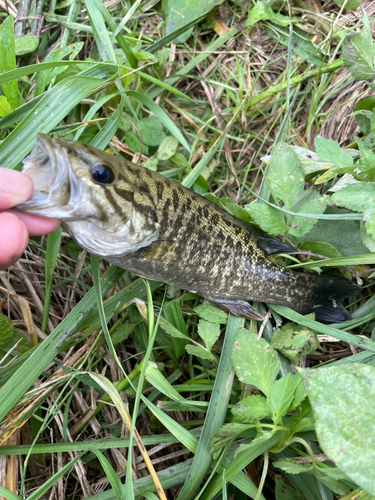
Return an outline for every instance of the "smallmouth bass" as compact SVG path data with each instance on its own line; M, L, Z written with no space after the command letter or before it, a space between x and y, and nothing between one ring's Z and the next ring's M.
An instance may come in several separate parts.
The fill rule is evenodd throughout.
M285 305L302 314L314 312L317 320L325 322L341 322L351 318L340 301L355 294L361 289L354 283L342 277L298 272L284 268L272 262L268 257L273 254L293 251L290 247L253 225L237 219L196 193L157 173L83 143L57 140L39 134L31 154L25 159L23 172L29 175L35 184L31 199L16 208L21 211L48 217L55 217L63 221L63 226L82 248L138 275L153 280L157 280L196 293L236 315L259 320L262 316L248 301L267 302Z

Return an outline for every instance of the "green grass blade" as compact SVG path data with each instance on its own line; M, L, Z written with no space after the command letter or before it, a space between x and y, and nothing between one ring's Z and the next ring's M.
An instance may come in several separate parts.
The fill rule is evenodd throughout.
M83 455L83 452L69 462L56 473L45 482L38 488L29 496L28 495L28 500L37 500L41 498L54 484L68 472L72 467Z
M365 339L328 325L325 325L319 322L310 319L296 312L285 306L273 304L268 304L268 306L282 316L287 318L292 321L305 326L317 332L331 336L365 350L375 353L375 342L369 339Z
M115 112L109 118L104 126L94 138L90 143L93 146L99 149L104 150L107 145L108 145L112 138L115 134L119 124L121 118L123 106L120 103Z
M165 90L174 94L193 103L195 103L195 101L182 92L178 90L172 86L148 74L141 71L137 71L137 75L142 79L149 82L154 84L161 88L161 90ZM121 66L129 71L131 70L125 66Z
M117 474L110 463L104 455L100 450L92 450L98 459L103 469L104 473L108 479L116 496L116 500L122 500L123 496L122 495L122 485L120 480Z
M201 159L191 171L184 179L182 183L185 187L190 188L192 187L197 179L204 169L208 164L217 150L222 148L224 140L224 137L222 137L221 140L217 141Z
M0 163L5 165L10 168L15 168L20 162L31 150L38 133L48 133L65 118L68 113L97 87L103 83L102 80L83 77L78 77L71 79L65 79L61 81L49 90L43 98L22 121L6 138L0 145Z
M221 35L205 48L204 54L199 54L190 61L174 75L166 79L166 84L171 85L175 84L179 79L188 74L201 63L210 56L210 53L216 51L221 47L231 38L238 33L238 28L232 27L226 32ZM155 99L163 90L159 88L149 93L150 99ZM150 47L146 50L153 52Z
M287 267L290 268L298 268L302 267L306 268L327 267L337 267L346 265L347 266L352 266L368 264L375 264L375 254L365 254L363 255L359 255L343 257L340 257L328 259L311 261L299 264L294 264Z
M125 39L120 32L137 8L140 2L141 1L137 0L131 7L127 13L124 17L119 26L113 21L111 16L103 4L99 2L98 6L103 17L111 31L119 46L123 51L129 62L130 66L135 70L138 66L138 62L130 47L127 43Z
M61 61L59 62L50 62L31 65L7 71L6 73L0 75L0 85L4 84L15 79L19 79L32 74L45 70L57 67L72 65L83 64L90 64L83 61ZM92 64L98 64L96 63L91 63Z
M41 95L20 106L12 112L0 119L0 129L6 128L18 121L22 120L31 110L44 96L46 94L41 94Z
M228 321L218 369L212 394L208 410L198 446L188 478L183 487L179 495L178 500L190 500L198 490L203 479L209 468L211 461L211 455L209 451L210 442L213 436L223 423L227 410L234 374L231 356L231 350L236 332L244 323L243 319L230 315Z
M62 228L60 227L55 230L47 236L47 240L45 262L45 299L43 311L42 325L41 327L42 331L45 331L47 324L48 318L51 299L52 287L53 276L56 263L60 247L61 239Z
M90 23L93 28L94 38L98 49L103 61L111 61L117 64L117 61L115 53L102 16L102 4L97 0L85 0L85 2L90 21Z
M193 26L204 20L209 12L209 11L191 21L185 25L178 29L146 48L146 52L147 51L151 53L155 53L165 46L170 43Z
M279 442L281 436L281 432L277 432L272 436L266 440L256 444L252 447L238 454L239 455L225 467L225 476L227 481L230 481L234 478L250 463L266 451ZM218 475L211 483L202 497L201 500L210 500L216 496L220 491L222 487L222 482L221 475ZM259 497L264 500L263 496Z
M91 289L78 304L49 336L44 342L37 347L21 366L4 385L0 390L0 422L4 419L9 411L16 405L26 392L54 358L58 352L59 347L63 342L79 325L83 317L92 311L96 308L95 294L95 290ZM103 275L101 282L101 291L104 296L107 293L125 271L113 266Z
M96 103L91 106L89 110L86 114L83 120L83 122L89 122L95 115L99 109L103 107L103 105L111 99L117 96L118 94L113 93L115 94L112 94L106 95L99 99ZM85 127L80 127L77 131L74 137L74 141L79 141L80 136L81 136L85 129Z
M190 148L186 140L178 128L169 117L162 108L155 103L150 97L137 91L129 90L125 92L129 95L134 97L138 100L144 105L161 121L163 125L185 148L190 153Z
M1 486L0 487L0 493L5 499L10 500L20 500L23 498L11 492L5 488Z

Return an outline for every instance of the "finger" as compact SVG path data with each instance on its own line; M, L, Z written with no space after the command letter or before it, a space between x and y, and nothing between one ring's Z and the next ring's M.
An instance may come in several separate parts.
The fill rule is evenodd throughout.
M52 218L41 217L34 215L24 213L10 210L9 212L15 214L18 218L24 222L27 228L28 232L30 236L40 236L49 233L53 231L60 225L60 220Z
M31 197L33 190L33 184L31 178L19 172L10 169L0 168L0 209L7 209L27 200Z
M28 241L28 233L25 224L14 214L5 212L0 214L0 269L4 269L14 263L19 258L26 248Z

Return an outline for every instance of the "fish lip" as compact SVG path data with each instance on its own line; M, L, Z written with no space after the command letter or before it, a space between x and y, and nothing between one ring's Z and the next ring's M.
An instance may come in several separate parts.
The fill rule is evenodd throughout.
M80 198L82 191L82 184L77 177L70 165L68 154L66 151L58 142L43 134L38 134L35 144L30 154L23 160L24 166L22 172L30 176L34 184L34 190L30 199L16 206L16 210L32 214L53 218L58 218L65 221L73 221L82 220L84 217L79 217L73 213L76 204Z

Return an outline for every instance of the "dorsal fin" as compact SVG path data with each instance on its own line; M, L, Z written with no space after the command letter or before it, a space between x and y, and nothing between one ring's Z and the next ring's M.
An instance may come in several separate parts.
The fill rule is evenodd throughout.
M241 221L245 226L255 237L257 241L259 248L268 256L280 253L289 253L295 251L290 246L283 242L278 238L269 234L253 224Z

